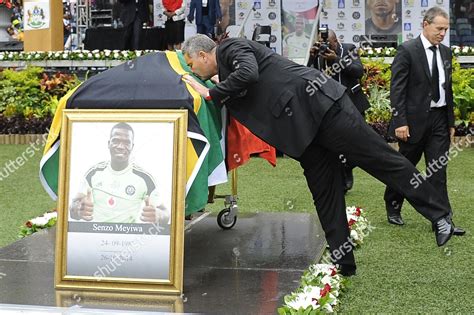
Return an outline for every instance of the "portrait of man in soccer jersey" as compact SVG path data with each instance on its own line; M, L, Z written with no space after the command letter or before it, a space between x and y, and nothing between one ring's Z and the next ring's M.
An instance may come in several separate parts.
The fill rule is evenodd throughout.
M129 160L134 146L134 131L128 123L120 122L112 127L108 144L108 148L110 155L110 160L98 163L90 168L82 178L79 190L73 199L70 208L70 215L72 219L108 223L157 223L161 225L169 223L170 214L159 195L155 181L151 174Z

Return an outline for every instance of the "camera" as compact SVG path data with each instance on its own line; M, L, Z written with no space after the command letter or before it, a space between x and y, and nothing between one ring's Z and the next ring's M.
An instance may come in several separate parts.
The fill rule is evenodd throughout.
M324 55L327 51L329 48L328 38L329 36L329 32L327 27L320 27L319 30L321 41L319 47L319 53L320 55Z

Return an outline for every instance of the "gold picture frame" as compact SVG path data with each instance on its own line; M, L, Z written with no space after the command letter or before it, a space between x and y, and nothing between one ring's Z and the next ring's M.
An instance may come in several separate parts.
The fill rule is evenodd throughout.
M180 294L183 286L184 230L184 209L185 195L187 110L69 110L64 110L61 129L58 207L58 217L55 258L55 289L69 290L118 292Z

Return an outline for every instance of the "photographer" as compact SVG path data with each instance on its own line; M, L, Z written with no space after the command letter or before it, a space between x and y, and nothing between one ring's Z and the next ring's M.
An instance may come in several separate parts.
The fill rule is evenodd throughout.
M337 37L334 31L326 28L320 28L319 41L315 43L311 49L310 56L307 66L315 68L323 72L346 87L348 94L360 113L363 115L365 110L370 107L368 100L361 88L360 81L364 73L363 66L356 48L353 44L343 44L338 42ZM344 188L346 192L352 188L353 184L353 176L352 171L353 167L344 162Z

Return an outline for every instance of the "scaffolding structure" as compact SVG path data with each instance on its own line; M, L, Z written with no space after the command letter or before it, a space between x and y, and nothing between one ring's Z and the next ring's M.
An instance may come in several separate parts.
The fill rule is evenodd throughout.
M86 31L91 25L91 15L90 0L77 0L76 5L76 34L77 34L76 38L77 42L76 45L77 49L83 49L83 45L82 42L85 37Z

